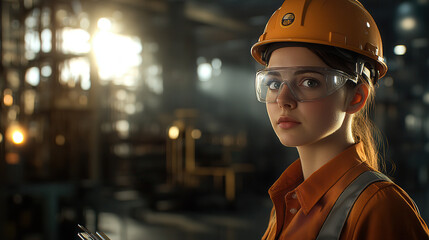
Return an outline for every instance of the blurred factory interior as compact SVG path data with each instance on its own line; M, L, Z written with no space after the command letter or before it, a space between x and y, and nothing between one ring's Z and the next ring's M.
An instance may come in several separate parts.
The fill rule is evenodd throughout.
M259 239L265 230L271 206L267 190L284 169L297 157L295 150L284 148L278 141L268 121L264 104L256 102L253 83L256 70L263 68L250 57L250 47L257 40L270 16L284 0L1 0L0 151L0 238L30 240L77 239L77 224L85 224L90 230L102 230L114 240L153 239ZM425 221L429 221L429 71L429 0L361 0L375 19L381 31L389 72L379 83L373 118L386 137L386 161L396 163L396 170L388 163L388 172L415 200Z

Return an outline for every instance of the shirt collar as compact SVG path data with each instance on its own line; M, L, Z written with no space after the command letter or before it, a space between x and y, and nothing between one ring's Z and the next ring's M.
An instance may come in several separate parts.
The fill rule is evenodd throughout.
M365 161L365 159L362 159L363 155L363 143L360 142L351 146L328 162L315 172L307 179L303 181L302 169L300 159L298 159L289 166L272 186L269 190L270 197L273 199L280 194L285 195L286 193L295 189L297 196L304 214L307 214L327 191L349 170L355 166Z
M269 194L272 199L280 194L283 195L297 187L303 180L303 177L301 163L299 159L298 159L292 163L281 175L275 183L271 186L269 190Z

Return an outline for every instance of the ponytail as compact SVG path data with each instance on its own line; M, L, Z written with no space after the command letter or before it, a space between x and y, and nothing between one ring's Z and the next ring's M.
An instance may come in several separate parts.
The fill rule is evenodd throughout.
M370 114L374 107L374 99L375 93L373 84L365 80L360 83L367 85L369 91L369 95L366 103L363 109L354 114L352 121L352 130L353 138L358 142L362 142L364 150L362 154L365 156L359 156L363 159L366 159L368 164L373 168L379 171L383 171L384 172L386 168L383 159L384 155L384 151L383 136L381 132L370 118Z

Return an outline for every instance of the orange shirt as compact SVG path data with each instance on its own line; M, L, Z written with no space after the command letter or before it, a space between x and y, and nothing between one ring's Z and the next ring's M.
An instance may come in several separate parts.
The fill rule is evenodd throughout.
M373 170L362 158L363 144L359 143L352 146L327 163L311 175L307 180L303 181L301 164L299 159L289 166L268 191L274 206L272 210L268 227L262 239L296 239L303 240L316 238L321 227L336 200L345 188L358 176L364 171ZM343 228L340 239L372 240L387 239L420 239L429 239L429 229L416 210L411 199L403 189L391 182L376 182L365 189L355 203Z

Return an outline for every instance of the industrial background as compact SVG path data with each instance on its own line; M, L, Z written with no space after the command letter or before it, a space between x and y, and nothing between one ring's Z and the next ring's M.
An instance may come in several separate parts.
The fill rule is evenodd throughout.
M282 147L270 126L264 104L257 103L253 84L255 71L261 68L250 56L250 48L257 40L271 14L282 4L282 0L1 0L0 127L0 238L6 240L60 240L77 239L77 224L83 224L91 230L102 230L114 240L163 239L259 239L266 228L271 206L267 190L284 169L297 157L295 150ZM380 27L389 73L377 86L376 107L371 116L386 137L384 150L388 173L408 192L418 205L425 222L429 219L429 0L361 0Z

